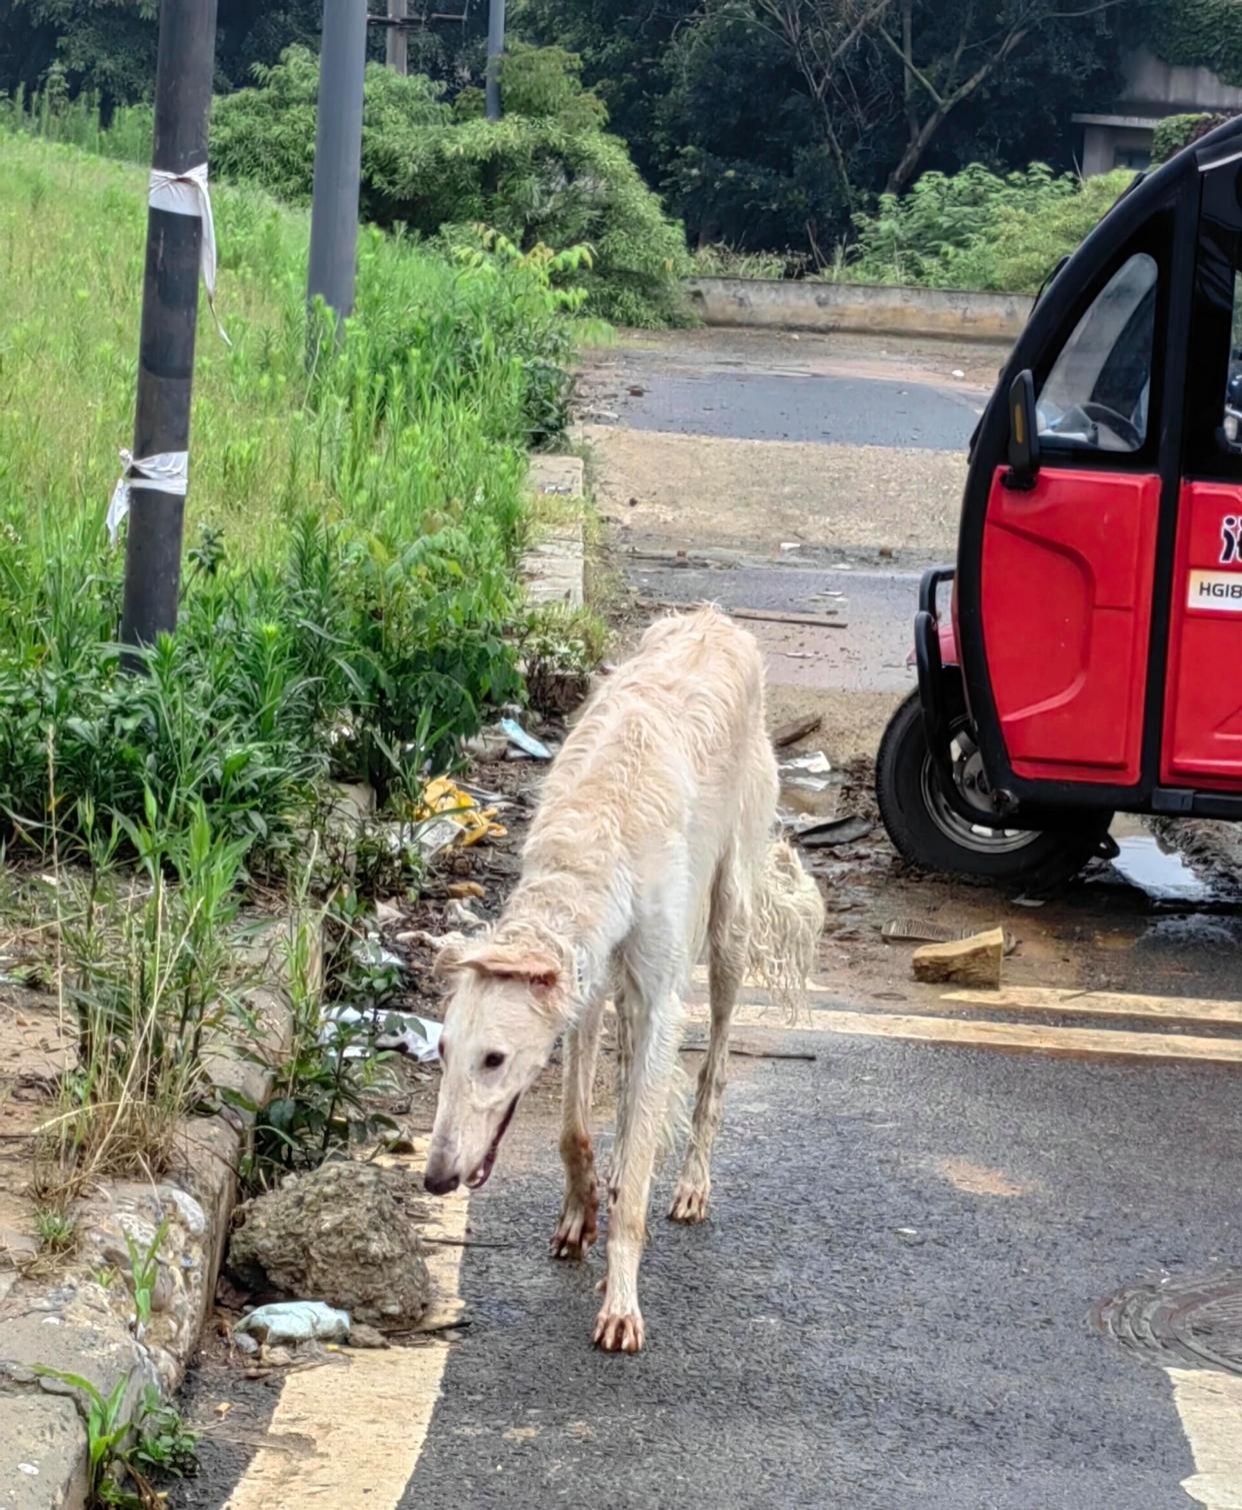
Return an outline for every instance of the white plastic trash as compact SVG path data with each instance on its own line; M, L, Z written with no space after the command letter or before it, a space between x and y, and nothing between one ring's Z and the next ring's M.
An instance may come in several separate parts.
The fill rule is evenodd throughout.
M296 1344L312 1340L344 1342L348 1339L351 1321L349 1314L319 1301L302 1301L272 1303L256 1308L235 1325L234 1332L247 1333L266 1330L268 1344Z

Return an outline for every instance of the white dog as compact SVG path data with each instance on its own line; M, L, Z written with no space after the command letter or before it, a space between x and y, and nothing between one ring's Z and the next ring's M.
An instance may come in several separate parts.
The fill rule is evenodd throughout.
M775 758L765 731L762 659L753 638L711 608L654 623L633 659L609 679L587 708L552 767L525 847L522 877L486 940L446 947L438 966L454 980L441 1043L444 1073L425 1182L434 1194L485 1183L519 1101L546 1065L558 1036L566 1034L561 1150L568 1184L551 1251L559 1258L583 1259L597 1232L597 1185L588 1120L605 997L615 991L619 1060L617 1134L609 1188L607 1275L594 1341L605 1350L637 1352L645 1336L636 1287L654 1163L668 1112L682 1028L681 999L705 938L709 941L710 1041L698 1084L688 1148L669 1216L687 1224L704 1220L709 1195L711 1149L720 1120L731 1014L748 969L794 1006L804 991L824 913L818 889L787 845L773 842L779 784Z

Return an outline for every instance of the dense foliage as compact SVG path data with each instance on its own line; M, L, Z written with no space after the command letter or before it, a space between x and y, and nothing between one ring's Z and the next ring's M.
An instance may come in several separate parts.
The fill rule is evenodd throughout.
M925 174L906 197L884 196L875 216L859 216L857 245L849 266L849 276L867 281L984 290L1035 292L1061 257L1074 249L1122 193L1133 175L1123 171L1083 181L1036 164L1026 172L999 176L975 165L955 175Z
M601 108L565 67L518 53L515 98L533 113L510 111L499 125L461 116L444 101L441 87L422 77L403 78L376 64L367 71L362 156L364 218L384 228L402 225L425 236L460 237L460 228L483 223L528 250L539 243L561 249L584 243L592 249L591 265L576 274L593 313L625 323L660 324L676 316L677 277L688 265L680 229L663 215L658 200L645 186L620 140L589 123L601 119ZM290 201L306 200L312 187L318 61L304 49L291 49L277 66L262 71L259 84L218 101L213 121L212 153L215 169L229 178L253 180Z
M1172 64L1208 67L1229 84L1242 85L1242 5L1236 0L1145 0L1143 34L1156 54Z

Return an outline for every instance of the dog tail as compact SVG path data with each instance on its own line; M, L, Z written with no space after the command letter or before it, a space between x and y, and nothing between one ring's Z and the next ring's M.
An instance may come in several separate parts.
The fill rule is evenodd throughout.
M814 969L818 939L824 927L825 909L817 883L803 868L798 854L785 841L775 841L769 846L758 874L752 901L752 925L749 949L748 974L759 981L792 1020L807 1009L807 982Z

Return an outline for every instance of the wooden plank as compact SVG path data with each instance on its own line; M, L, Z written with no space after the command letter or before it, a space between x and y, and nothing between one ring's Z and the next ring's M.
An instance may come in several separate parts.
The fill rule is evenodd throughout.
M948 1003L1006 1011L1053 1015L1075 1015L1140 1019L1205 1027L1242 1026L1242 1002L1195 998L1160 997L1151 995L1029 987L1011 987L996 991L965 989L943 994L941 1000Z
M823 613L795 613L725 606L718 605L722 614L733 619L762 622L785 625L834 629L843 629L848 627L846 620ZM637 601L637 606L645 611L656 612L689 612L701 605L703 600L681 601L640 597Z
M815 713L791 720L771 731L770 740L775 749L782 749L795 743L818 730L822 724L823 714Z
M1205 1062L1226 1065L1242 1065L1242 1041L1108 1029L1067 1028L921 1016L834 1011L813 1011L809 1030L1014 1052L1032 1052L1061 1057L1121 1059L1154 1063Z

